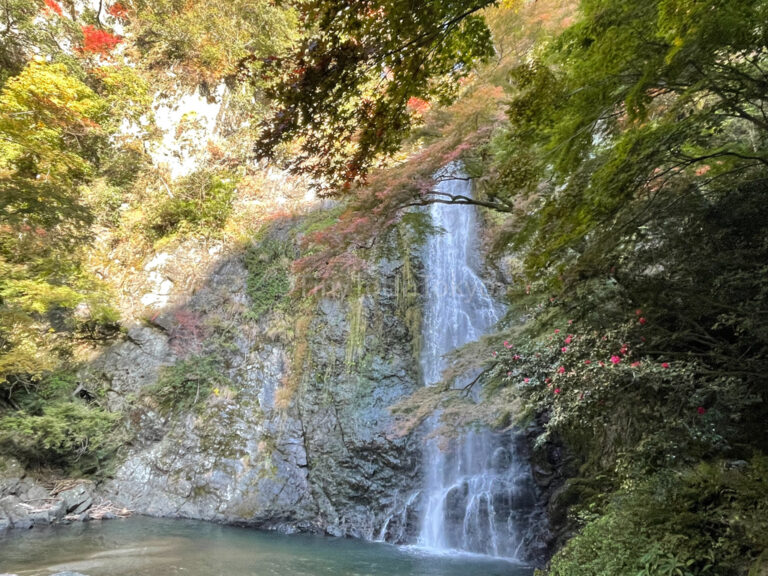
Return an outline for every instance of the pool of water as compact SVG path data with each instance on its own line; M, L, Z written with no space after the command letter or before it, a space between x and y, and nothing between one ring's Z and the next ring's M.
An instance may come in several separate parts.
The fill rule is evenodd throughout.
M0 536L0 572L29 576L48 576L55 572L69 570L92 576L156 576L175 575L198 576L525 576L531 576L533 569L498 559L454 554L435 554L417 548L307 535L285 535L195 521L135 517L131 518L11 532Z

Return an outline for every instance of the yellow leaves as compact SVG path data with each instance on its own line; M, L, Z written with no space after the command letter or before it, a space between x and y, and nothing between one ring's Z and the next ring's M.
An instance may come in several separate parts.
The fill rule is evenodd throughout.
M103 109L103 101L89 88L78 79L70 76L65 65L33 61L18 75L6 82L0 97L0 160L11 165L22 161L35 163L37 173L46 175L47 179L65 184L88 173L89 169L87 162L74 152L74 140L98 129L97 121Z

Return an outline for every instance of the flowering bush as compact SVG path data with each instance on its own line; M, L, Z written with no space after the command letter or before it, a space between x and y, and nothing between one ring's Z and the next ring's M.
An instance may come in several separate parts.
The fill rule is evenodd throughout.
M491 398L504 388L522 399L525 409L522 419L546 413L547 421L539 440L539 445L554 437L562 438L588 461L592 455L600 455L598 466L615 474L617 484L632 478L639 478L654 470L685 461L695 462L706 455L726 448L726 437L732 430L732 425L755 400L741 395L738 378L724 376L707 379L708 368L697 361L665 362L649 347L644 325L629 317L627 322L610 330L581 332L577 323L556 330L549 335L536 338L530 336L507 342L494 358L496 362L489 372L486 393ZM569 346L561 346L568 339Z

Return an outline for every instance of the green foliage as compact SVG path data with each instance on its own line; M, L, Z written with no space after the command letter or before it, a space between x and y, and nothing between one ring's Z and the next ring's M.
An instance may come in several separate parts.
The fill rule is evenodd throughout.
M201 411L210 395L217 395L231 383L227 375L222 360L219 356L211 354L192 356L163 369L156 383L144 390L145 394L156 401L161 411L165 413L177 413L194 408Z
M554 576L662 576L686 576L713 574L728 576L746 573L768 545L768 461L763 457L755 457L749 464L745 461L718 461L676 471L664 472L623 490L613 496L603 515L587 524L553 559L550 572Z
M150 234L157 239L175 234L204 233L213 233L222 228L231 212L236 182L233 174L204 170L199 170L175 183L173 192L148 210L146 225Z
M93 474L99 471L114 454L119 446L118 437L113 433L120 416L91 405L87 405L79 401L58 400L44 405L39 412L18 411L0 418L0 444L6 453L21 459L29 465L39 465L58 466L71 473Z
M268 236L266 239L249 247L244 254L244 263L248 274L246 289L251 305L251 312L256 318L273 310L283 309L290 300L291 283L289 273L292 255L294 251L292 242ZM323 223L315 223L318 227Z
M508 129L496 142L498 184L493 189L513 199L537 198L543 205L526 219L516 245L528 248L527 265L530 274L565 266L573 251L582 252L585 237L608 246L622 241L622 235L677 207L681 195L718 190L733 173L745 180L763 178L768 167L768 146L762 113L765 91L766 38L764 30L735 23L757 21L765 15L768 5L760 1L719 2L705 9L698 2L634 2L615 0L608 2L584 0L578 21L534 58L513 72ZM547 177L547 186L538 186Z

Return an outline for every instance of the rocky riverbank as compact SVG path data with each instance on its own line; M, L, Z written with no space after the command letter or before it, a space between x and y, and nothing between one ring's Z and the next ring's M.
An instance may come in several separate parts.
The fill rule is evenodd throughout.
M96 496L95 484L88 480L65 480L57 482L51 486L30 476L15 459L2 459L0 463L0 532L9 529L28 529L39 526L115 518L131 514L127 509L115 506L109 501Z

